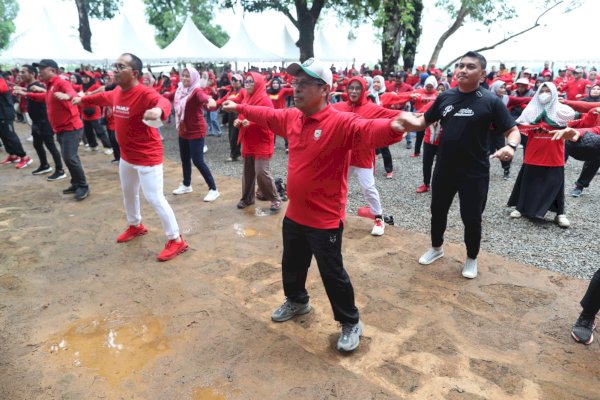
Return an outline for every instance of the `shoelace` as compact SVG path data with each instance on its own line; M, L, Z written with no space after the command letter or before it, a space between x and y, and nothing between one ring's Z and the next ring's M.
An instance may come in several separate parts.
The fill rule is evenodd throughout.
M342 335L345 336L350 336L355 326L356 325L350 324L343 324L342 327Z
M595 321L593 320L588 320L580 318L578 320L576 325L584 327L588 329L592 330L594 329Z

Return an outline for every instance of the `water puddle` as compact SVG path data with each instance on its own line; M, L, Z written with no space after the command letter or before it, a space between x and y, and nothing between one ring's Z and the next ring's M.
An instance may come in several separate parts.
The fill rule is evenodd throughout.
M203 387L201 388L197 388L194 390L192 400L225 400L225 397L216 390L212 388L208 387Z
M234 229L237 235L244 238L249 237L253 237L259 234L255 229L251 228L246 228L241 224L238 223L234 224Z
M155 317L149 317L138 320L128 320L124 318L107 317L103 319L95 319L80 321L74 324L63 334L53 339L49 343L48 350L52 358L65 368L81 367L93 370L113 385L117 385L123 380L139 372L147 363L168 350L168 342L159 319Z
M259 217L262 217L271 215L271 210L268 208L264 208L256 207L255 210L255 215Z

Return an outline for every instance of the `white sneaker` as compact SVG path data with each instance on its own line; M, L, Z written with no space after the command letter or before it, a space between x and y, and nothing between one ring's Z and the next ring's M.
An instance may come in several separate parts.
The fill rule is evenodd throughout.
M111 155L113 154L113 150L112 148L108 148L104 150L103 153L103 154L107 155Z
M26 138L26 141L31 142L33 142L34 138L33 140L33 136L30 135L30 136Z
M558 225L558 226L562 228L566 228L570 227L570 222L564 213L556 216L555 221Z
M423 265L428 265L432 263L438 259L444 256L444 254L443 247L436 248L432 247L424 254L419 258L418 262Z
M203 200L203 201L207 202L211 202L217 199L220 195L221 194L217 191L219 190L209 190L208 194L207 194Z
M371 235L376 236L381 236L384 234L385 226L384 221L378 218L375 219L375 224L371 232Z
M469 279L473 279L477 277L477 261L476 259L472 259L467 257L467 259L463 268L462 275L464 277Z
M176 195L184 194L193 192L192 186L186 186L182 183L183 184L180 184L178 188L174 190L173 191L172 193Z
M510 217L513 218L520 218L522 216L520 212L518 210L514 210L510 213Z
M206 153L208 151L208 147L209 146L205 145L204 144L203 153Z

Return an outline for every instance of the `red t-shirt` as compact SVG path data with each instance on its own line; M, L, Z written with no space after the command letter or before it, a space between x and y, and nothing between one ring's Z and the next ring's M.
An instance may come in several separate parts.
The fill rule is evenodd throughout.
M539 132L535 129L520 129L520 131L528 136L523 163L528 165L554 167L560 167L565 165L564 159L565 149L564 140L559 140L555 141L551 140L554 135L547 132L552 130L559 129L542 122L535 126L542 128L543 132Z
M328 106L309 117L296 108L276 109L238 104L237 110L251 120L288 139L289 147L287 189L289 200L286 216L297 223L319 229L338 229L340 222L344 222L347 197L347 177L350 158L350 149L362 146L372 148L385 147L402 139L403 134L390 129L390 119L363 119L355 114L340 112Z
M273 104L274 108L278 109L285 108L286 108L286 98L289 96L293 95L293 88L289 87L284 87L276 94L269 94L269 98L270 98Z
M586 87L591 86L591 82L585 79L581 79L577 80L573 80L569 81L566 85L563 85L562 89L566 94L568 100L577 100L577 95L584 95L586 92Z
M54 132L59 134L65 131L74 131L82 128L83 124L80 117L78 107L73 105L70 100L59 100L53 96L55 92L60 92L68 94L72 98L77 96L70 82L64 80L57 75L47 83L47 89L46 93L38 93L28 92L27 97L35 101L42 102L46 102L48 118Z
M138 84L124 92L119 86L111 91L94 94L82 98L83 106L89 105L112 106L114 115L117 140L119 144L122 158L129 163L142 166L154 166L163 163L163 143L157 129L150 127L143 122L143 116L145 111L158 106L162 111L162 120L166 120L171 110L170 102L151 88Z
M204 117L204 113L209 97L201 88L196 88L193 93L189 95L186 104L183 122L179 126L178 132L179 136L185 139L198 139L206 136L207 129L207 125Z

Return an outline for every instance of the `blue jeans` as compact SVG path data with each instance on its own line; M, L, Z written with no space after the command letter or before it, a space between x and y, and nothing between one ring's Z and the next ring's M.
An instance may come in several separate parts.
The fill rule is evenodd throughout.
M179 137L180 158L181 158L183 173L183 184L190 187L191 183L192 167L191 169L192 162L199 170L210 190L216 190L216 184L208 166L207 165L204 160L204 151L203 153L205 138L193 139L186 139Z
M209 111L205 112L205 118L207 122L208 130L208 135L215 136L221 136L221 128L218 121L218 113L217 111L207 112Z

